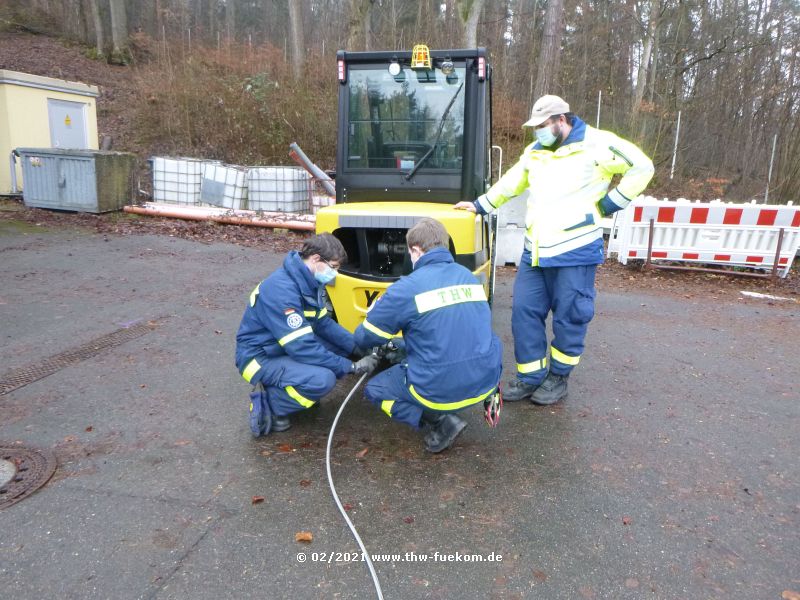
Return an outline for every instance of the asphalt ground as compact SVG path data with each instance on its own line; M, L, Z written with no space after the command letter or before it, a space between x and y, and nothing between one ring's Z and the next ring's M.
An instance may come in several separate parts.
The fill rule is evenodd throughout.
M507 404L497 430L487 428L477 407L466 415L469 425L452 449L435 457L424 453L420 434L390 421L356 394L336 430L333 471L339 495L372 555L386 599L779 598L800 588L800 497L797 303L742 300L732 294L714 300L674 293L643 292L631 289L601 289L583 360L571 378L568 399L552 408ZM284 258L258 249L150 235L122 237L72 229L46 229L12 221L0 225L0 378L14 369L43 366L47 358L89 343L119 329L149 322L149 332L0 396L0 440L53 450L59 461L54 477L36 493L0 512L0 596L20 600L48 598L312 598L375 598L367 568L329 493L325 473L325 444L333 417L357 378L345 377L322 405L297 418L291 430L254 441L246 423L248 387L233 366L234 337L249 291ZM515 372L510 329L511 275L500 275L493 314L495 329L504 341L506 374ZM311 543L296 542L297 532L310 532Z

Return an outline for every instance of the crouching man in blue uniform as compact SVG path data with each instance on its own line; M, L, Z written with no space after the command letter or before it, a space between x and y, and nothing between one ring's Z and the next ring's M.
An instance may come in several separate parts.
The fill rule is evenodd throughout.
M282 266L263 281L252 291L237 334L236 365L243 378L254 386L250 406L250 425L253 435L257 437L268 433L285 431L290 428L289 414L312 407L335 386L336 380L347 374L373 372L379 359L370 355L354 363L348 357L355 349L354 336L333 320L327 313L325 286L335 279L337 270L347 257L341 242L330 234L321 234L306 240L300 252L291 251L286 257Z
M467 268L455 263L448 249L449 236L442 224L430 218L424 218L407 231L406 242L414 268L412 273L391 285L372 307L365 320L355 331L356 344L363 349L385 344L401 332L407 354L405 362L395 365L372 378L365 387L365 397L392 418L416 428L429 424L430 429L425 438L425 449L436 454L449 447L467 425L455 412L481 402L497 393L502 369L502 344L491 328L491 315L484 288Z

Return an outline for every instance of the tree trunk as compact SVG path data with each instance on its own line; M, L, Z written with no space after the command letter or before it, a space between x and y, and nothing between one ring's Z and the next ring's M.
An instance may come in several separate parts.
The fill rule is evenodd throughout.
M225 13L226 35L228 42L229 43L236 38L236 15L235 0L227 0L225 4ZM290 4L294 4L291 1Z
M301 0L289 0L289 16L291 35L291 57L292 71L295 79L301 79L303 72L303 67L305 59L305 46L303 24L302 20L303 12L301 4Z
M104 56L104 52L105 44L103 23L98 4L98 0L88 0L90 6L94 27L97 56L100 57Z
M545 18L543 35L537 68L536 83L534 87L534 100L545 94L556 94L560 92L557 88L560 63L564 5L562 0L548 0Z
M112 54L111 61L116 64L128 64L129 58L127 20L125 0L109 0L111 21L111 28L113 49Z
M350 0L350 17L346 50L361 50L364 46L366 27L366 22L369 17L371 9L375 0Z
M631 114L631 130L633 130L639 119L645 92L649 79L649 71L653 47L658 31L658 21L660 9L660 0L651 0L649 7L649 17L643 43L643 48L637 73L636 85L634 91ZM639 141L644 137L644 122L640 122Z
M485 0L457 0L457 4L459 15L463 23L463 48L473 48L477 47L477 26L483 7Z

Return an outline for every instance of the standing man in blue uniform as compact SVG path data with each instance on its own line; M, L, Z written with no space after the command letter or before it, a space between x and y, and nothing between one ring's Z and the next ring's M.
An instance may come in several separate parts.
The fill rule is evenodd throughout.
M513 290L512 325L518 376L503 389L503 401L529 400L538 405L551 405L567 395L567 377L580 360L588 325L594 314L596 266L603 262L603 234L599 219L624 208L645 189L654 172L652 161L636 146L610 132L590 127L571 112L568 104L559 96L545 95L534 103L530 119L524 125L533 128L537 141L526 148L519 160L500 180L474 202L460 202L454 207L485 215L529 188L530 193L527 205L525 245ZM549 366L545 320L551 311L553 336ZM617 186L608 190L614 175L622 176Z
M491 329L491 314L484 288L467 268L455 263L449 249L449 236L443 225L434 219L424 218L407 231L406 241L414 272L394 282L372 307L365 320L355 331L356 344L362 348L384 345L401 332L407 356L405 362L395 365L372 378L365 388L365 397L392 418L416 428L426 424L431 427L425 438L425 449L436 454L450 447L467 423L456 415L457 411L492 398L497 391L502 369L502 345Z
M375 369L378 359L370 355L354 363L348 357L355 349L354 337L329 316L326 307L325 285L333 283L339 266L348 259L341 242L331 234L321 234L306 240L300 252L291 251L286 257L282 266L263 281L252 291L237 334L236 365L243 378L254 386L250 406L250 425L253 435L257 437L272 432L286 431L290 426L288 414L311 407L334 387L337 379L349 373L366 373Z

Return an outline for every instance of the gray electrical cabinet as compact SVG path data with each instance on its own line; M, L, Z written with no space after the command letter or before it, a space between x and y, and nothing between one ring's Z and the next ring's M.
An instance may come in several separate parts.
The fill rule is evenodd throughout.
M130 153L90 150L43 148L19 148L14 151L19 156L22 168L24 205L31 207L97 213L119 210L126 204L131 203L133 189L132 184L135 165L135 155Z

